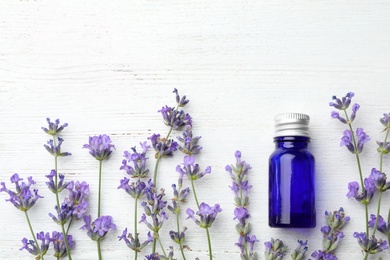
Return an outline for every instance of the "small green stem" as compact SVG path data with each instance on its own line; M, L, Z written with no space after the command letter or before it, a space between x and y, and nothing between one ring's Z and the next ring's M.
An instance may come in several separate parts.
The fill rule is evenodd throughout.
M369 236L369 229L368 225L369 217L368 208L368 204L365 204L365 210L366 226L366 232L368 238Z
M177 210L176 215L177 231L179 235L180 233L180 224L179 219L180 205L180 201L177 201L177 205L178 211ZM186 260L185 254L184 253L183 246L181 241L179 241L179 244L181 252L183 259L184 260ZM179 192L180 194L180 190L179 188Z
M100 244L100 240L97 240L97 244L98 254L98 259L101 260L102 260L101 248Z
M364 260L367 260L368 258L369 253L367 252L366 251L364 258Z
M381 202L383 192L381 191L380 190L378 201L377 211L375 224L372 235L374 236L377 230L379 219L380 212Z
M139 244L138 239L138 228L137 230L138 223L137 216L138 212L137 214L138 202L138 197L136 197L135 200L134 218L134 234L136 246L137 248ZM135 260L139 259L138 258L138 249L136 249L135 252Z
M25 214L29 227L30 231L34 240L35 244L39 251L39 254L42 260L44 260L42 253L40 250L40 247L38 243L34 232L32 227L31 222L28 215L27 211L23 211L25 212Z
M208 242L209 252L210 260L212 260L212 252L211 241L208 227L206 227L206 231Z
M158 154L156 160L156 162L154 170L153 184L156 188L157 180L157 175L159 163L162 157L160 154Z
M97 214L99 219L101 212L101 188L102 184L101 186L102 180L102 160L99 160L99 176L98 193L98 212Z
M160 238L158 238L159 244L162 250L165 257L167 257L166 253L163 246Z
M68 227L66 231L66 236L69 232L70 228L73 221L73 217L72 216L68 225Z
M192 191L193 189L194 197L199 211L200 207L200 206L197 196L194 183L194 180L191 179Z

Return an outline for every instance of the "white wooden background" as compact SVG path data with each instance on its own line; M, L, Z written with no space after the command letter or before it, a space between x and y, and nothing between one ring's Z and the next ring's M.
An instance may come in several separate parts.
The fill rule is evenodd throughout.
M366 175L379 163L375 141L383 139L381 126L378 120L384 112L389 112L390 54L390 2L381 0L331 1L244 1L228 0L206 1L128 1L43 1L1 0L0 9L0 180L9 183L9 177L16 172L25 177L33 174L41 194L46 196L29 212L36 231L59 229L46 214L53 211L54 198L45 185L46 177L53 165L53 158L42 148L48 137L41 129L47 116L70 124L63 133L63 149L74 155L59 160L59 169L68 178L87 181L91 187L90 214L96 214L97 184L97 163L82 146L90 135L109 134L117 149L104 165L103 214L112 214L119 230L108 235L102 244L104 259L133 259L133 252L116 239L126 226L132 231L133 201L124 191L116 189L124 173L119 170L124 150L128 150L154 133L166 134L167 130L157 111L165 104L174 105L173 87L191 100L187 108L194 121L194 135L202 135L203 152L196 158L202 167L212 166L212 173L196 183L200 200L213 204L220 203L223 210L211 230L215 259L239 259L233 216L233 194L229 188L230 180L224 169L226 164L234 163L234 151L240 149L245 160L253 166L249 179L253 185L250 210L254 233L260 240L256 247L263 260L264 242L272 237L283 239L289 246L288 258L298 239L309 239L308 259L312 251L322 248L320 228L324 224L323 211L343 207L352 220L344 231L346 235L338 250L339 259L363 258L352 232L364 230L363 208L356 201L346 199L347 183L358 178L354 156L338 145L344 126L331 119L328 103L333 95L341 96L350 91L356 92L355 101L361 104L355 124L364 128L372 138L362 154L363 168ZM317 160L317 201L318 223L317 228L306 230L269 229L267 222L267 191L268 157L273 149L273 118L275 114L290 111L307 113L311 116L312 150ZM23 214L4 201L8 197L0 193L0 259L33 259L26 251L19 251L22 237L30 237ZM188 259L208 259L205 233L188 220L187 243L192 250L187 252ZM70 230L77 241L73 259L96 259L96 245L79 229L80 221ZM170 184L176 182L175 168L183 158L178 152L174 158L162 161L159 182L170 193ZM385 193L382 214L387 214L390 196ZM162 229L166 233L174 227L172 219ZM390 156L384 162L385 171L390 168ZM172 244L166 236L163 240L166 247ZM380 255L385 259L390 259L388 251ZM187 206L195 206L191 195ZM180 253L176 249L175 254L180 260Z

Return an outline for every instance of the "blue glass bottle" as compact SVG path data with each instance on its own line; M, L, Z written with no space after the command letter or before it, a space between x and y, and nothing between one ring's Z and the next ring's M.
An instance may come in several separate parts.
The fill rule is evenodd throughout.
M309 132L309 116L304 114L292 113L287 114L282 114L275 117L275 134L274 138L275 146L275 150L270 157L269 162L269 226L283 228L310 228L315 227L316 223L315 196L315 161L313 156L307 149L310 141Z

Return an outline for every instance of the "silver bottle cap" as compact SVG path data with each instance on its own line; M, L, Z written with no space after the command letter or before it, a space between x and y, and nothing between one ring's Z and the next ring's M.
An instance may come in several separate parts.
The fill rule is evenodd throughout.
M274 137L287 136L304 136L309 137L309 126L310 118L308 115L299 113L287 113L283 114L280 114L275 116L275 133Z

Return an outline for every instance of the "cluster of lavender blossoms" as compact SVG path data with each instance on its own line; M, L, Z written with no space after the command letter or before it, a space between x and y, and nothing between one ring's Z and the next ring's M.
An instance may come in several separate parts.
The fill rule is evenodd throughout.
M358 242L364 255L364 259L367 259L370 254L374 254L388 249L388 245L387 241L376 237L376 231L383 233L389 241L390 239L388 225L380 214L381 209L382 195L384 192L390 189L390 182L387 181L387 177L383 169L383 156L389 153L390 149L390 143L388 139L390 128L390 113L385 113L379 121L384 127L385 137L383 141L378 141L379 164L379 168L372 168L368 177L363 178L363 172L360 157L360 153L362 153L364 145L371 139L364 131L363 128L357 128L355 132L353 129L353 122L360 107L360 105L356 103L352 105L352 111L350 116L347 111L351 104L354 93L350 92L341 98L333 97L333 101L328 104L342 112L343 115L336 111L331 112L331 117L337 119L342 123L347 125L348 129L344 131L340 144L341 146L345 146L351 153L355 155L358 167L359 178L359 182L355 181L349 183L347 197L352 198L364 205L365 209L366 225L365 232L355 232L353 236ZM378 192L378 203L376 209L376 214L372 214L369 221L369 205L373 198ZM389 216L388 223L390 220L390 207L389 210ZM372 233L370 236L370 228L372 228Z
M324 226L320 229L323 235L323 249L321 250L314 251L311 256L316 260L337 260L337 256L335 255L335 251L341 240L344 236L343 232L341 230L345 225L347 223L350 221L350 217L345 216L344 209L340 208L339 210L331 212L326 211L325 213L327 225Z
M71 259L71 250L76 246L72 236L68 234L72 224L76 220L82 219L86 212L88 205L89 185L84 182L65 181L65 175L58 172L58 157L71 156L71 153L61 151L61 146L65 140L58 136L68 125L67 123L61 125L59 118L53 122L47 117L48 127L42 127L43 131L52 137L44 146L47 151L54 157L54 167L46 177L48 180L46 184L48 188L55 196L56 205L54 206L55 212L48 214L51 219L61 227L61 232L56 231L48 232L41 231L35 234L29 217L28 211L34 206L38 199L43 197L39 195L37 189L32 190L32 187L35 183L31 176L27 178L27 184L17 173L11 176L11 183L15 184L15 191L7 189L4 182L1 183L0 192L6 192L11 197L5 201L11 202L14 206L25 213L26 219L33 239L22 238L22 242L23 246L19 250L25 250L37 257L37 259L44 259L52 243L54 252L53 255L58 259L66 256ZM64 191L68 191L68 195L62 198L64 202L60 203L60 194Z
M164 199L165 193L164 189L157 189L157 180L159 163L162 158L172 157L178 149L185 153L197 153L201 148L196 144L200 137L192 138L192 118L181 109L187 105L189 101L185 96L180 97L176 88L173 92L176 96L176 107L164 106L157 112L161 113L164 122L169 128L168 134L164 137L160 134L154 134L148 137L148 141L140 143L142 151L138 152L136 147L124 152L124 159L119 170L124 170L131 178L124 177L121 181L118 189L122 189L131 196L135 200L134 211L134 232L128 233L127 227L118 238L125 241L126 245L135 252L135 259L137 259L138 255L149 243L153 243L151 253L144 256L148 259L172 259L173 255L173 249L167 254L161 242L159 234L164 222L169 219L166 209L168 203ZM169 210L178 217L180 210L180 203L183 203L189 192L188 188L182 189L183 178L184 174L181 174L179 179L178 186L172 185L174 192L173 204L168 206ZM154 149L156 160L153 175L153 179L146 181L142 180L148 177L149 173L147 153L151 147ZM182 231L170 231L170 236L175 242L179 244L184 258L183 245L185 238L184 232L186 228ZM150 231L147 235L147 239L143 242L140 241L138 231L138 223L142 223L146 225ZM179 137L178 140L185 143L182 147L170 137L173 130L177 131L184 130L183 137ZM138 211L139 203L142 207L144 212L138 221ZM158 253L156 247L157 242L159 242L162 253ZM179 221L177 225L179 228Z
M255 260L259 258L257 252L254 252L254 246L255 242L259 242L255 235L250 236L251 229L251 225L248 221L250 215L248 210L249 202L249 191L252 187L252 185L249 185L248 177L248 173L251 168L251 166L244 161L241 160L241 152L236 150L235 154L236 162L235 166L233 165L226 165L225 170L229 173L231 178L233 182L230 188L235 194L234 200L236 208L235 207L234 213L235 217L233 218L238 220L238 224L236 224L236 229L239 235L238 241L236 244L240 249L241 253L240 255L242 260ZM249 244L249 250L247 249Z

